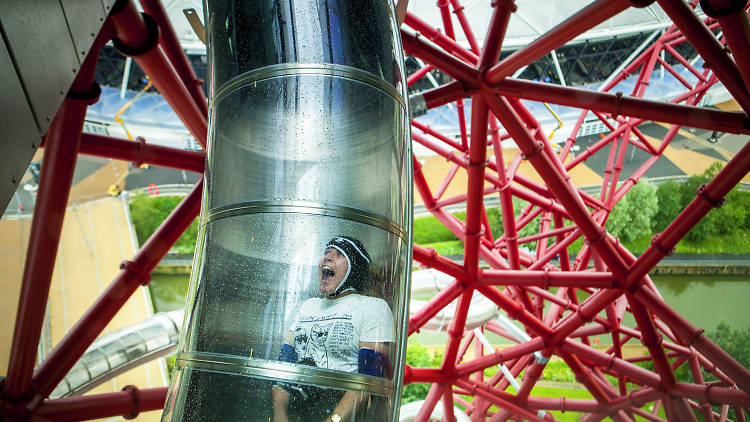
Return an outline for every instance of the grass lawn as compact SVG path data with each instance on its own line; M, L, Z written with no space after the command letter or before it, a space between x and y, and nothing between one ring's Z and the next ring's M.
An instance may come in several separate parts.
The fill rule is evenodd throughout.
M563 397L570 399L593 399L593 398L589 391L584 389L570 389L554 387L538 386L532 388L531 396L556 398ZM583 414L578 412L569 412L551 411L555 418L561 421L569 421L574 422L580 420ZM571 384L572 387L574 385L580 388L577 384Z

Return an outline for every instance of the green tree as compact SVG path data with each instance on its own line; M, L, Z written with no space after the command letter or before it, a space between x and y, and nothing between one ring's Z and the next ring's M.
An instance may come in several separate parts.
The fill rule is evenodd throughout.
M723 165L719 162L715 162L700 175L691 176L681 187L681 195L682 209L696 198L699 189L701 185L709 183L721 169ZM716 231L718 220L720 214L714 209L705 216L685 237L688 241L695 242L704 241L707 237L713 234L718 234Z
M659 185L657 191L658 209L652 220L652 228L657 232L663 231L683 209L682 200L682 193L681 184L673 180L669 180Z
M647 180L643 179L629 190L614 207L607 221L606 226L607 230L613 235L618 237L623 241L631 241L637 238L651 234L652 221L659 208L659 200L657 196L657 191L654 185Z
M610 234L623 240L623 234L626 230L626 228L630 223L631 217L630 213L631 207L629 197L627 194L621 198L613 208L608 217L605 226Z

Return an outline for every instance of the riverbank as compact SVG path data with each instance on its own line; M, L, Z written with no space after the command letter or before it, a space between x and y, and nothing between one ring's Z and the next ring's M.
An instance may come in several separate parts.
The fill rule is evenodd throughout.
M678 275L683 274L706 275L745 275L750 274L750 255L708 254L704 255L676 254L665 258L649 273L652 275Z

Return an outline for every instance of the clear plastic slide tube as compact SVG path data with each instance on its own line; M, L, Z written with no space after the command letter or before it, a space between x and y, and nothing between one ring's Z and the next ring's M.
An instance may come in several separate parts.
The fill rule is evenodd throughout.
M404 360L411 259L411 153L403 58L392 2L385 0L359 1L312 0L254 1L208 1L205 13L209 51L209 134L204 200L182 335L163 418L169 421L339 421L396 421Z

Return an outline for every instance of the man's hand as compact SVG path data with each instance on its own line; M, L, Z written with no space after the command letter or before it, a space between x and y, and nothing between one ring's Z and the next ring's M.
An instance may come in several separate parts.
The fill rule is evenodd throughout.
M275 384L272 388L273 407L274 415L274 422L289 422L288 417L287 411L290 399L290 393L280 386Z
M342 421L347 421L351 419L351 415L357 412L361 405L366 401L368 396L362 392L354 391L347 391L342 397L332 413L339 415ZM324 422L332 422L331 416L328 416Z

